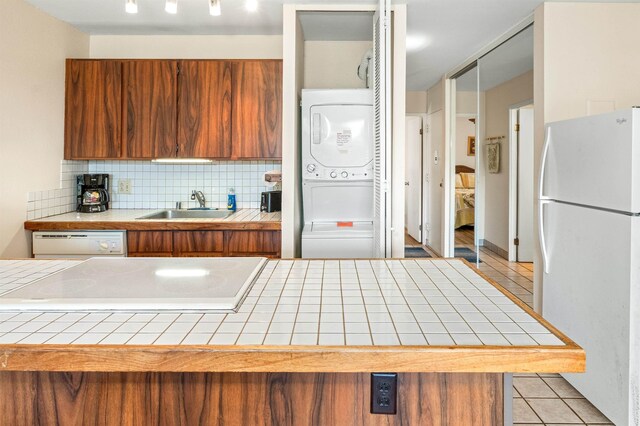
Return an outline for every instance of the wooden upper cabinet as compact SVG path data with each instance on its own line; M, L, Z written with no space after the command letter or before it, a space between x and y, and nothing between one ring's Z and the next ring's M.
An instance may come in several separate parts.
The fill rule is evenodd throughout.
M134 159L144 159L176 157L177 83L178 68L177 61L165 60L135 60L123 62L123 83L122 102L124 109L122 130L124 148L123 157Z
M121 61L101 60L78 60L68 59L66 68L65 119L65 159L86 159L117 158L121 156L121 122L122 116L121 93L121 83L122 65Z
M233 145L232 154L232 159L253 159L282 158L282 60L250 60L248 61L238 61L233 63L233 122L232 141Z
M190 158L229 158L231 154L231 98L232 86L231 63L227 61L199 60L185 60L179 62L178 95L178 135L177 139L178 147L177 157Z

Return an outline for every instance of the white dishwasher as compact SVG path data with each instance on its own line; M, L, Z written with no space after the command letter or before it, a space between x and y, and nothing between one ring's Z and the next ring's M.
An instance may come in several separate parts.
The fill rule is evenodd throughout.
M93 257L105 256L112 257L126 257L127 252L126 243L126 231L39 231L33 233L32 239L33 247L33 254L35 259L87 259Z

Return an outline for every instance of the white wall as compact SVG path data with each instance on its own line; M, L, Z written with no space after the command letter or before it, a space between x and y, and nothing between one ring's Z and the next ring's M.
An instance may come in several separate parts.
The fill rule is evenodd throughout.
M89 52L89 37L68 25L45 14L22 0L3 0L0 20L0 257L28 257L30 253L28 235L23 229L27 208L27 194L31 191L58 188L60 181L60 162L63 156L65 57L86 57Z
M300 165L300 145L299 141L300 129L300 98L304 75L304 42L302 29L297 14L295 5L283 5L284 56L283 61L283 136L282 169L283 178L282 187L282 245L281 252L283 258L301 257L302 208L302 191Z
M138 35L93 35L90 39L90 58L121 58L125 59L136 58L161 59L281 59L283 52L283 37L278 35Z
M358 66L361 62L362 57L368 49L372 48L372 41L304 41L304 88L316 89L331 88L366 88L366 83L358 78L357 73Z
M546 3L536 10L534 31L535 103L535 145L536 149L535 168L536 176L539 171L540 156L544 140L544 123L579 117L601 111L606 104L612 109L627 108L640 103L640 80L637 76L640 64L638 25L640 21L640 4ZM542 287L542 274L537 266L534 270L534 302L536 310L541 313ZM540 265L540 253L538 245L535 261ZM537 235L537 213L534 231Z
M484 96L484 118L486 138L501 136L507 137L501 142L500 169L496 174L489 173L484 170L484 199L485 204L484 227L484 239L496 245L507 252L509 248L508 236L509 218L509 140L509 110L513 105L533 99L533 71L530 71L487 91ZM486 141L482 141L477 147L477 155L486 156Z
M427 146L430 146L430 152L426 153L425 161L429 163L430 173L426 197L428 197L429 220L427 224L429 230L428 245L439 254L443 254L443 230L444 187L445 144L444 89L444 79L427 90ZM436 166L434 159L437 151L439 159Z
M427 112L427 91L406 91L406 114L421 114Z

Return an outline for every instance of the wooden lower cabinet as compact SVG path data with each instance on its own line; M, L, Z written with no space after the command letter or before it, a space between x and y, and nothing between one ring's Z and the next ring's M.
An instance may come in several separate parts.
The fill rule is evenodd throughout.
M281 237L280 231L249 231L235 232L226 232L227 256L253 256L280 257Z
M129 257L169 257L173 256L173 232L169 231L127 231L127 248Z
M174 256L179 257L213 257L224 256L224 231L173 231L174 252Z
M397 415L370 414L370 373L124 373L7 372L0 372L0 424L15 425L55 424L60 425L226 425L391 425L496 426L504 424L504 394L503 375L495 373L399 373L398 378Z
M182 257L259 256L274 258L280 257L281 237L281 231L245 231L241 230L223 231L127 231L128 257Z

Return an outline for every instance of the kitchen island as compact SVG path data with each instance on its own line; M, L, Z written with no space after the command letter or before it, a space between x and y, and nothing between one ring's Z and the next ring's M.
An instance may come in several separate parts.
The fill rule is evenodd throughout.
M510 422L511 372L582 372L586 358L582 349L462 260L436 260L272 260L265 266L237 313L174 312L0 312L0 424L23 419L26 425L56 418L59 423L166 424L501 424ZM14 261L0 261L0 293L4 293L62 268L73 266L73 261ZM397 415L370 414L371 398L370 372L398 372Z

